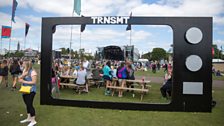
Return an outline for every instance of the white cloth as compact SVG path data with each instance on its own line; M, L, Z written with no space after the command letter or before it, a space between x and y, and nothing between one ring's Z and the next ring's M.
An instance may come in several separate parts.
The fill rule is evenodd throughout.
M83 61L83 66L86 70L88 67L89 63L90 62L86 61L84 63Z
M82 70L83 71L78 71L77 76L76 84L78 84L82 85L86 83L86 78L87 74L86 71Z

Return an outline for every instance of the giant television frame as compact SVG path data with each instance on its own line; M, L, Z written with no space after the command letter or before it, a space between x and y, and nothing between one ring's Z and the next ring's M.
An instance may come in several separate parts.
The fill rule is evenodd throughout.
M106 16L107 17L100 16L95 17L50 17L42 18L41 47L41 72L40 95L40 101L41 105L73 106L80 107L98 108L107 109L137 110L166 111L200 112L211 112L212 90L212 55L211 51L212 47L212 17L136 17ZM172 99L169 104L134 103L101 101L85 100L76 100L54 99L51 95L51 80L52 52L52 40L54 28L58 25L82 25L80 24L93 25L157 25L167 25L171 27L173 31L173 76Z

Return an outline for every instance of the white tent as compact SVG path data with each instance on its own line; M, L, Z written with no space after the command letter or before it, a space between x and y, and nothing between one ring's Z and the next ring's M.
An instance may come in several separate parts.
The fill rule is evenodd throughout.
M224 60L220 59L212 59L212 63L224 63Z

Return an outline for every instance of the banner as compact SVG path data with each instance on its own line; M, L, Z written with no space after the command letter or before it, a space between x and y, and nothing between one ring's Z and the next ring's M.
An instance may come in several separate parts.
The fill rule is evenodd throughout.
M11 27L9 26L2 26L2 29L1 38L10 38L11 34Z
M29 29L30 25L27 23L25 23L25 38L27 36Z
M129 22L128 25L126 29L126 31L131 30L131 24ZM130 14L130 18L128 19L131 19L132 15L132 11Z
M18 3L16 0L13 0L12 11L12 15L11 20L15 23L16 23L14 17L15 17L15 13Z
M86 24L81 24L81 28L80 31L83 32L85 30ZM83 15L80 17L85 17Z
M74 0L74 3L73 14L75 10L76 14L77 12L77 15L80 15L81 11L81 0Z

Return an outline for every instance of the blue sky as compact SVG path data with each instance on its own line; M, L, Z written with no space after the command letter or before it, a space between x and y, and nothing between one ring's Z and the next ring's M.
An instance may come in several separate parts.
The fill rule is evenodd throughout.
M224 47L224 0L150 0L96 0L82 0L82 14L86 16L129 16L131 11L133 16L199 16L206 16L213 17L213 43L218 45L219 49L221 45ZM13 27L11 48L15 50L18 40L21 44L21 48L24 49L24 38L25 22L29 23L31 27L27 36L26 43L26 48L30 47L36 49L40 48L41 34L41 17L65 17L72 15L73 4L73 0L37 0L17 0L18 4L15 17L16 23L13 23ZM82 48L84 48L90 52L95 52L96 47L114 44L119 45L125 45L129 44L129 32L125 31L126 27L125 25L114 25L96 26L88 25L82 35ZM132 26L132 43L142 52L147 52L152 50L152 48L159 47L165 48L167 51L172 43L172 31L170 27L166 26ZM69 47L71 27L69 26L59 26L56 33L54 34L53 47L55 49L62 47ZM0 25L10 25L11 14L12 0L0 0ZM80 26L74 26L73 31L72 48L75 50L79 49L79 39L80 41L79 32ZM8 49L8 39L2 39L3 48ZM78 16L75 13L74 16Z

